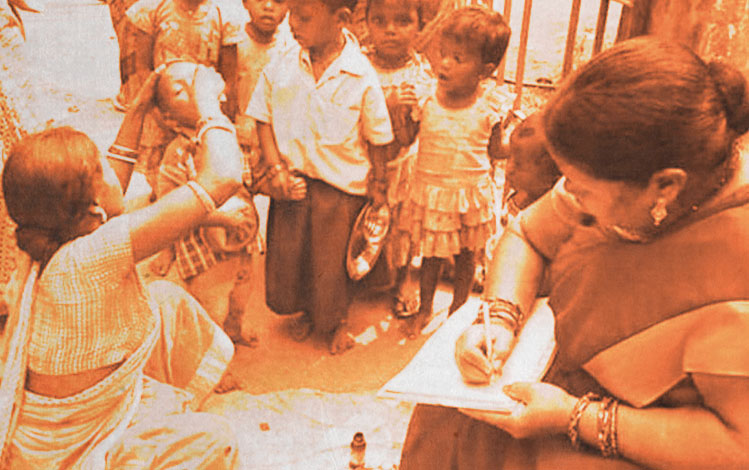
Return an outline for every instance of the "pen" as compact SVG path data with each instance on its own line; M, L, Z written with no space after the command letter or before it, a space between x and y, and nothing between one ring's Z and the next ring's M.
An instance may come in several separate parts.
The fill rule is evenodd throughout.
M483 316L484 330L485 340L486 354L491 366L490 374L493 375L494 371L493 357L492 346L492 342L490 338L490 332L489 328L490 322L489 309L488 305L484 303L481 307L482 312Z

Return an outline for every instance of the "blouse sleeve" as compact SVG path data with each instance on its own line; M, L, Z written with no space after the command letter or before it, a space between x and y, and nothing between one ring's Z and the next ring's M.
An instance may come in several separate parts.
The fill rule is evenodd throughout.
M83 283L96 286L102 289L117 288L125 277L131 274L135 266L130 235L129 215L125 214L112 219L91 233L76 239L63 246L51 260L45 269L44 276L52 276L56 273L67 279L64 285L72 286L78 284L74 279L78 279Z

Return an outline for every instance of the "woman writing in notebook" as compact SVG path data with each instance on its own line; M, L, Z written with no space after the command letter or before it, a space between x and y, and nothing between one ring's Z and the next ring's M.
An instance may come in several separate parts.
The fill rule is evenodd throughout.
M564 176L552 190L520 214L504 234L494 253L488 287L490 349L486 345L484 325L470 326L456 344L456 359L466 382L484 383L501 370L501 362L506 358L544 279L556 320L557 355L542 382L510 384L504 391L520 404L515 410L499 413L420 406L413 412L400 469L468 469L749 468L749 345L749 276L745 260L749 258L749 179L741 167L747 153L738 140L749 128L749 91L745 78L736 69L721 63L706 63L682 46L642 38L621 43L593 59L565 84L546 107L541 124L549 151ZM486 358L486 349L494 350L493 358Z

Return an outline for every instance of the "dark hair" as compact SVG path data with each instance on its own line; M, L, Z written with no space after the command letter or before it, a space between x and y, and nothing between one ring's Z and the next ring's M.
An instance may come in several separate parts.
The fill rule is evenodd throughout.
M348 8L352 12L353 12L359 0L320 0L323 4L327 6L331 12L334 12L341 8Z
M498 66L505 54L509 41L511 31L501 14L488 8L472 6L461 8L450 14L443 24L440 32L441 36L476 48L479 52L483 63Z
M62 244L77 237L76 229L81 218L95 199L94 184L97 175L102 173L99 150L87 135L70 127L59 127L28 135L13 146L3 169L2 182L5 201L9 215L17 225L16 237L19 248L27 253L36 261L46 263Z
M711 172L730 156L736 137L749 129L749 103L746 81L740 72L728 65L716 63L706 64L687 47L649 37L643 37L622 42L595 57L571 77L551 100L545 111L544 126L547 141L552 151L598 178L646 185L653 173L665 168L680 168L688 172Z
M406 4L411 10L416 10L419 24L418 27L420 31L423 28L424 24L422 12L422 0L367 0L365 10L365 20L369 15L370 9L373 4L386 2L387 1L395 1Z

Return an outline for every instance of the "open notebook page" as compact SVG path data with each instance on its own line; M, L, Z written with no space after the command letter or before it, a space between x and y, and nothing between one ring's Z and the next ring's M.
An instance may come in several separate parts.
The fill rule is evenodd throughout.
M481 301L477 298L471 298L442 325L424 345L405 368L380 389L378 396L427 404L495 411L509 411L518 404L501 391L505 384L521 381L536 381L541 379L550 365L555 349L553 314L545 298L537 301L519 337L516 346L505 364L501 375L494 378L491 384L477 386L466 384L462 379L454 358L456 340L477 316Z

